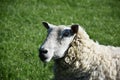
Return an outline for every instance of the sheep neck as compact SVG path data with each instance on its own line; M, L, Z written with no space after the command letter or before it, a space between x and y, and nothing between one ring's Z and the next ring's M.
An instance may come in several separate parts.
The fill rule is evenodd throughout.
M62 76L66 76L66 75L68 76L73 75L71 76L76 75L76 77L78 73L78 77L76 78L79 78L87 76L87 75L90 76L92 69L91 70L89 64L91 64L91 62L84 64L82 63L86 62L84 61L83 60L90 60L88 59L89 55L87 57L86 55L84 56L83 54L87 54L87 51L86 53L83 51L83 47L86 47L85 43L86 39L86 38L83 39L79 36L77 34L71 43L69 47L65 53L65 56L63 58L55 60L55 74L56 76L59 72L59 77L61 73ZM89 41L93 43L93 40L92 42L89 38L87 41ZM89 50L89 47L93 46L92 45L86 48ZM80 62L81 64L79 64ZM87 62L89 61L86 61Z

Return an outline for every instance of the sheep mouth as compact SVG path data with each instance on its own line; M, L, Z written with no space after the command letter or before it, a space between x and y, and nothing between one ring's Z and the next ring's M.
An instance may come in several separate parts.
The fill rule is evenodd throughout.
M44 55L40 53L39 56L39 57L42 62L46 62L46 61L48 58Z

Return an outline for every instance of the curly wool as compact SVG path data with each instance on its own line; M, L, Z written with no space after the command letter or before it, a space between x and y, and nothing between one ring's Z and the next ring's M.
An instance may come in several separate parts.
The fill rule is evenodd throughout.
M67 51L65 52L65 56L63 58L55 60L55 65L54 70L55 80L120 80L120 49L119 47L107 46L101 45L97 43L90 39L86 32L80 27L78 34L76 34L75 38L74 38L69 47Z

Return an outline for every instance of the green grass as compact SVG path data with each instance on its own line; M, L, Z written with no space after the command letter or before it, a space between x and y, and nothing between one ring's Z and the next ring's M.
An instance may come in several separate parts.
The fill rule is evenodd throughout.
M99 41L102 44L109 45L120 46L120 1L118 0L0 0L0 80L48 80L52 79L53 75L52 66L53 68L53 62L48 63L46 67L44 67L43 63L39 60L38 53L38 49L41 44L44 40L46 35L46 31L44 27L42 27L41 21L47 21L53 24L58 24L56 25L62 24L69 25L67 24L78 23L84 27L92 39Z

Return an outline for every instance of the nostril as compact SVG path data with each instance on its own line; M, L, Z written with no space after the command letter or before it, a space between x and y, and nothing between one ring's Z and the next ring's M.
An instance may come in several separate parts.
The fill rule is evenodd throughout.
M42 53L46 53L49 52L45 49L41 48L40 51Z
M49 52L46 50L41 51L44 53L45 53Z

